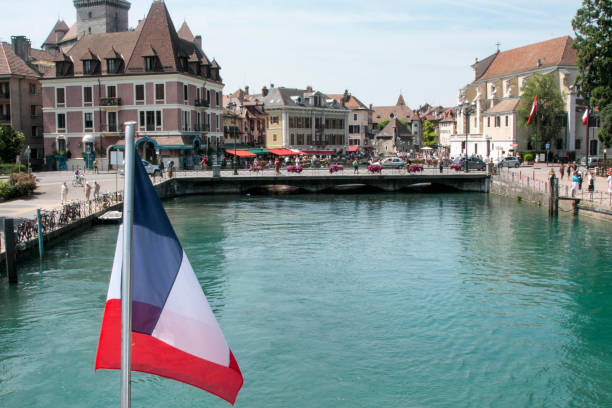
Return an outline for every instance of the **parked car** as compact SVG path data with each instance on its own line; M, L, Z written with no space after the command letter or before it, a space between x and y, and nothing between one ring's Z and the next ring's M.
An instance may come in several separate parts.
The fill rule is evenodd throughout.
M151 163L145 160L141 160L147 174L155 176L160 176L160 170L158 165L151 164ZM122 167L119 172L120 174L124 174L124 170Z
M598 166L600 161L604 161L603 160L597 157L589 157L588 169L589 168L593 168ZM583 157L580 162L581 167L582 166L586 166L586 157Z
M403 168L405 164L403 160L397 157L387 157L381 161L383 168Z
M500 167L512 167L516 168L520 167L521 164L517 157L512 156L508 156L500 161L498 165Z
M471 157L468 161L468 168L471 169L479 170L483 170L486 168L486 164L482 159L475 157ZM454 164L460 164L462 168L465 168L465 158L463 157L459 157L455 159Z

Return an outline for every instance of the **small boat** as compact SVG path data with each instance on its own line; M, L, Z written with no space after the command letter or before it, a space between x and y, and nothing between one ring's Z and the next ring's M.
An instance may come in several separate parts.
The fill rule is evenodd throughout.
M99 217L98 218L98 222L102 224L120 224L122 220L122 212L120 211L109 211Z

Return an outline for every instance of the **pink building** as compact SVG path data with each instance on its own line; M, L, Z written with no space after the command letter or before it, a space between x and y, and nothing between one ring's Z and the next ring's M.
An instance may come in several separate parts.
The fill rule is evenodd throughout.
M155 1L145 20L141 21L136 30L83 35L68 51L58 53L54 68L43 77L44 150L46 155L52 155L62 162L66 156L89 168L95 158L99 167L105 168L107 164L120 164L124 147L123 123L131 121L137 122L137 150L143 159L155 163L173 160L178 168L191 167L210 145L217 146L223 142L223 116L222 97L223 85L220 75L220 67L215 60L209 61L202 49L201 36L194 37L186 23L176 32L164 2Z

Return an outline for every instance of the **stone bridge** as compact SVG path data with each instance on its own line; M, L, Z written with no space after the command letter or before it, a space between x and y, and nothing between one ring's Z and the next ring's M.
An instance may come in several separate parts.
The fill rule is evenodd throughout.
M406 191L420 187L429 187L438 190L489 193L490 176L483 172L471 172L469 173L419 174L361 175L304 175L261 175L213 177L183 177L170 179L156 185L157 193L163 198L199 194L243 194L267 191L287 191L313 193L330 193L344 191L359 191L363 190L389 192Z

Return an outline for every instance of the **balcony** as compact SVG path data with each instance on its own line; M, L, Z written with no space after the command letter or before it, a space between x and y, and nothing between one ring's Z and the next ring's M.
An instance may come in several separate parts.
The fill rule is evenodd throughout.
M208 124L196 124L193 126L193 130L199 132L206 132L210 131L210 125Z
M11 117L9 113L9 115L4 114L0 114L0 122L9 122L11 121Z
M209 101L202 99L196 99L195 102L195 106L197 107L208 108L210 105Z
M102 135L105 136L123 136L123 134L122 130L118 125L114 124L104 124L102 127Z
M121 98L101 98L100 101L100 106L104 108L105 111L115 111L120 110L121 106Z

